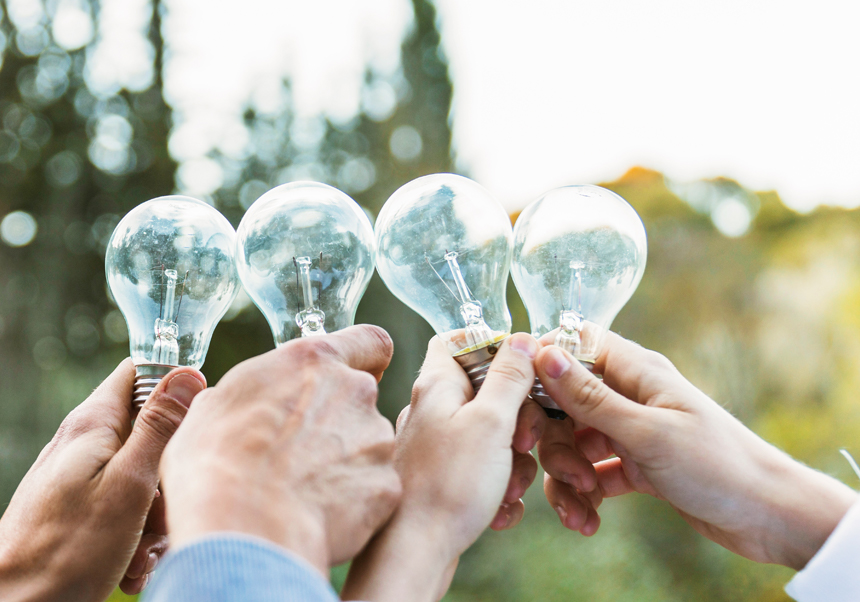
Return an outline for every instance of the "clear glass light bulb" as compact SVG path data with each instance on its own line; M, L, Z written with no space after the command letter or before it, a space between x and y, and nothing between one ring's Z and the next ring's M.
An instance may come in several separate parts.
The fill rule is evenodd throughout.
M555 344L567 350L585 366L592 369L603 338L613 320L635 291L644 273L647 254L647 242L644 226L636 211L618 194L597 186L565 186L548 192L526 207L517 219L514 231L513 279L528 312L533 336L540 337L558 328ZM552 415L563 418L563 414L538 383L532 395Z
M511 254L512 232L510 219L501 204L483 187L468 178L451 174L434 174L413 180L399 189L387 200L378 217L375 230L377 270L387 286L398 298L428 321L469 374L476 390L480 387L489 364L500 342L510 334L511 320L505 297Z
M237 295L239 284L233 255L235 230L222 214L204 202L184 196L165 196L145 202L128 213L117 226L108 243L105 262L107 281L111 292L128 325L131 355L137 373L133 402L141 406L163 376L176 366L202 367L215 327Z
M373 231L368 217L357 203L345 193L322 183L302 181L277 186L260 197L245 214L237 230L237 261L240 278L247 292L266 317L272 330L276 346L298 337L319 335L345 328L353 324L357 307L373 273Z

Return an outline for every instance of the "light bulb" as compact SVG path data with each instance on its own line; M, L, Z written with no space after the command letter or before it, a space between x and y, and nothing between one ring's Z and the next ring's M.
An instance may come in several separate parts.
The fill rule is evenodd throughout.
M512 231L510 220L502 205L484 188L468 178L451 174L436 174L418 178L401 187L387 200L378 217L375 230L377 270L391 292L426 320L447 345L450 352L469 374L476 392L482 383L490 362L500 343L511 331L511 320L505 297L511 255Z
M646 233L642 221L636 212L623 198L611 191L597 186L564 186L548 192L526 207L517 219L514 232L513 280L528 312L532 334L538 338L558 328L555 344L567 350L587 368L592 371L603 338L613 320L635 291L645 270L647 251ZM564 414L546 394L538 381L531 396L542 405L551 417L564 418Z
M368 217L358 204L345 193L322 183L302 181L282 185L270 190L253 203L241 221L237 231L237 261L240 278L248 294L266 317L278 346L297 337L319 335L345 328L353 324L357 307L373 273L373 231Z
M176 366L202 367L214 329L236 296L239 285L233 254L236 231L222 214L204 202L184 196L165 196L145 202L131 211L119 222L108 243L105 262L107 281L111 292L128 325L131 357L137 368L133 402L138 406L142 405L163 376Z

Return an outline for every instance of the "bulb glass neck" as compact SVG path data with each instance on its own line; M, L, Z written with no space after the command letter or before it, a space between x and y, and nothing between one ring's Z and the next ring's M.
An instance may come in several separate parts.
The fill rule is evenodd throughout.
M325 320L325 314L318 306L314 299L310 270L312 262L310 257L299 257L294 259L296 269L298 286L301 290L304 307L295 315L295 320L301 331L302 336L314 336L326 334L324 326Z

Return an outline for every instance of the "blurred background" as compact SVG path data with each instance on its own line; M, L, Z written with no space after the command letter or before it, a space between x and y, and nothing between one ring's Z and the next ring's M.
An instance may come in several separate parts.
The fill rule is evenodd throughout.
M374 214L400 184L427 173L453 171L475 178L498 196L513 215L550 187L573 183L601 183L625 197L641 214L649 235L649 265L638 291L614 323L614 330L670 357L685 375L765 438L812 466L857 486L837 448L860 452L860 210L860 111L860 86L856 78L860 39L850 29L860 16L858 4L826 0L804 8L772 0L567 2L543 0L528 3L441 0L299 1L250 0L3 0L0 13L0 504L6 505L15 487L62 420L128 352L125 321L106 295L103 261L106 242L120 217L140 202L176 191L208 200L236 225L255 198L278 183L315 179L343 189ZM792 571L747 562L696 535L667 505L640 495L605 502L601 529L591 540L562 530L539 485L527 492L527 517L512 533L488 533L465 555L446 601L672 601L787 600L782 588ZM358 321L380 324L393 334L397 354L382 384L380 407L392 419L405 404L432 330L374 279L359 309ZM262 314L242 294L215 333L204 370L211 384L238 362L274 347ZM508 289L515 330L528 330L528 318L512 286ZM332 574L337 585L346 573L343 566Z

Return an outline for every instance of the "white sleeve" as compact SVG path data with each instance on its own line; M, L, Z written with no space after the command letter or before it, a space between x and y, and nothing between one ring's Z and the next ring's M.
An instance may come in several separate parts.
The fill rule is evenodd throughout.
M809 562L785 587L786 593L799 602L855 602L860 600L860 502L856 502L848 511L819 551Z

